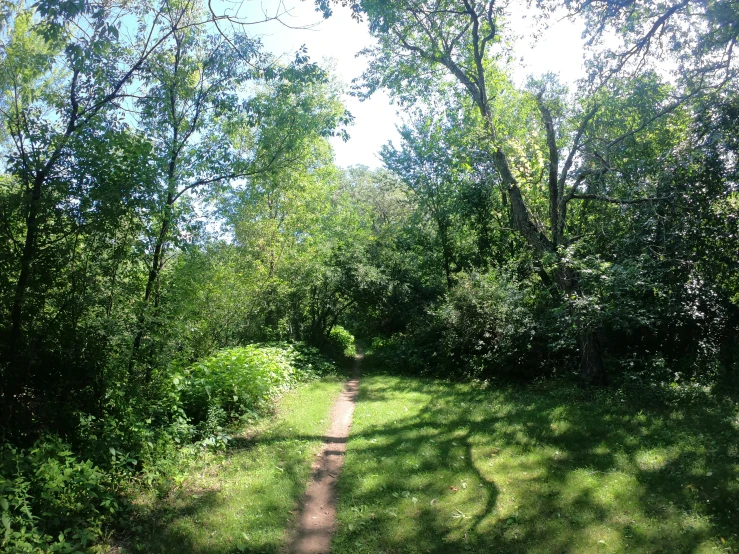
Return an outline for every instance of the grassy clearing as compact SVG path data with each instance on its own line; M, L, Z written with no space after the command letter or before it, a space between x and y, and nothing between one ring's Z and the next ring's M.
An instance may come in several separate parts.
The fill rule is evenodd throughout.
M341 389L341 382L337 379L314 382L288 393L280 400L276 417L243 435L234 437L226 453L206 465L195 467L185 476L181 486L164 500L151 497L141 499L138 506L137 531L130 539L127 551L152 553L206 553L211 554L245 552L265 554L279 551L284 545L286 528L294 517L292 512L304 491L313 457L317 451L328 423L329 409Z
M611 389L595 393L560 384L485 390L483 386L377 375L363 379L340 486L339 529L334 541L333 553L478 552L570 553L575 552L739 552L739 419L735 405L697 404L679 407L627 397Z

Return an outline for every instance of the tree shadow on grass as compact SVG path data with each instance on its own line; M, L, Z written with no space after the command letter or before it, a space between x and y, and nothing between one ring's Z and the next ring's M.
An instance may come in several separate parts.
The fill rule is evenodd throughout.
M688 552L721 551L738 547L736 521L739 516L739 473L738 458L739 432L733 420L736 413L711 403L674 406L640 402L640 398L611 398L612 391L594 393L565 385L493 389L414 379L370 377L363 386L340 487L340 524L334 552L623 552Z
M133 524L135 531L125 542L129 552L138 552L170 554L233 554L239 552L266 554L280 552L284 545L284 531L293 518L291 511L304 491L310 464L306 460L302 452L315 437L301 437L278 433L252 438L233 446L219 463L194 474L181 487L163 498L153 499L136 507Z
M157 500L146 506L134 505L134 511L130 516L130 520L127 524L128 532L124 533L121 537L125 552L171 552L173 545L177 545L177 551L184 553L196 552L197 548L193 536L185 530L174 524L181 521L195 519L201 513L206 513L222 503L216 490L210 490L198 495L189 495L188 499L175 502L173 498Z

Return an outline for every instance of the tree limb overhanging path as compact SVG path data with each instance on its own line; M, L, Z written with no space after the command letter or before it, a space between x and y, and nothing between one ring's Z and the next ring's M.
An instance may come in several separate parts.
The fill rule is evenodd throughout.
M306 492L301 504L301 511L289 550L290 554L328 554L330 550L331 540L336 527L336 514L337 500L336 487L342 468L359 387L360 368L363 355L362 349L358 347L351 378L346 383L343 391L331 408L329 429L325 437L324 442L313 466L311 478Z

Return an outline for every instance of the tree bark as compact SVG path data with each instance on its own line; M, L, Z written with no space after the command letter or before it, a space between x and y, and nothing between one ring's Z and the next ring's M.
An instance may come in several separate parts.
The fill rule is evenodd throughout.
M161 270L161 261L163 253L163 249L169 230L171 215L171 207L170 202L173 194L169 193L168 200L164 212L164 217L155 246L152 262L148 277L147 284L145 289L144 302L138 321L138 328L133 343L131 357L129 363L129 372L132 371L136 363L136 358L139 351L145 330L147 310L150 303L153 290Z
M595 331L586 327L579 331L579 335L578 339L579 343L581 356L580 365L580 373L583 379L589 384L597 386L604 386L608 384L608 374L602 358L601 346L599 334Z
M739 368L738 360L739 352L739 346L735 338L739 335L739 308L730 303L728 307L728 312L721 339L720 338L719 358L727 373L736 372Z
M21 354L23 350L22 344L23 314L32 265L36 255L36 246L38 231L38 221L41 198L41 192L44 179L43 175L37 174L34 179L29 201L29 205L26 220L26 235L20 262L20 271L16 285L11 313L11 329L8 346L8 364L3 373L0 389L3 399L3 418L5 422L18 421L17 412L20 407L20 399L23 394L25 370Z
M451 290L453 283L451 273L451 249L449 243L447 227L442 224L439 224L439 232L442 245L442 250L444 269L447 287L447 290Z
M22 317L28 283L30 276L32 262L35 256L38 227L38 217L41 198L41 189L44 178L40 175L36 175L31 192L28 213L26 220L26 235L21 258L21 267L15 290L11 317L10 358L14 363L18 352L22 331Z

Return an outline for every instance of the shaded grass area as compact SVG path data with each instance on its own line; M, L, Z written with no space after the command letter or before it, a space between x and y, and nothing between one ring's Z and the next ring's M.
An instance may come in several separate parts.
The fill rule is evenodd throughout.
M339 379L313 382L288 393L280 400L276 417L230 441L228 451L209 464L192 468L180 487L163 500L152 497L139 499L137 510L137 531L128 539L126 551L153 553L204 553L213 554L242 552L261 553L279 552L286 539L286 529L294 518L293 512L305 490L313 457L318 450L329 421L329 410L343 385Z
M739 552L739 418L735 404L714 401L662 403L613 390L591 391L560 383L498 388L373 374L362 381L339 492L339 529L334 538L333 554L426 552L533 553L612 552Z

